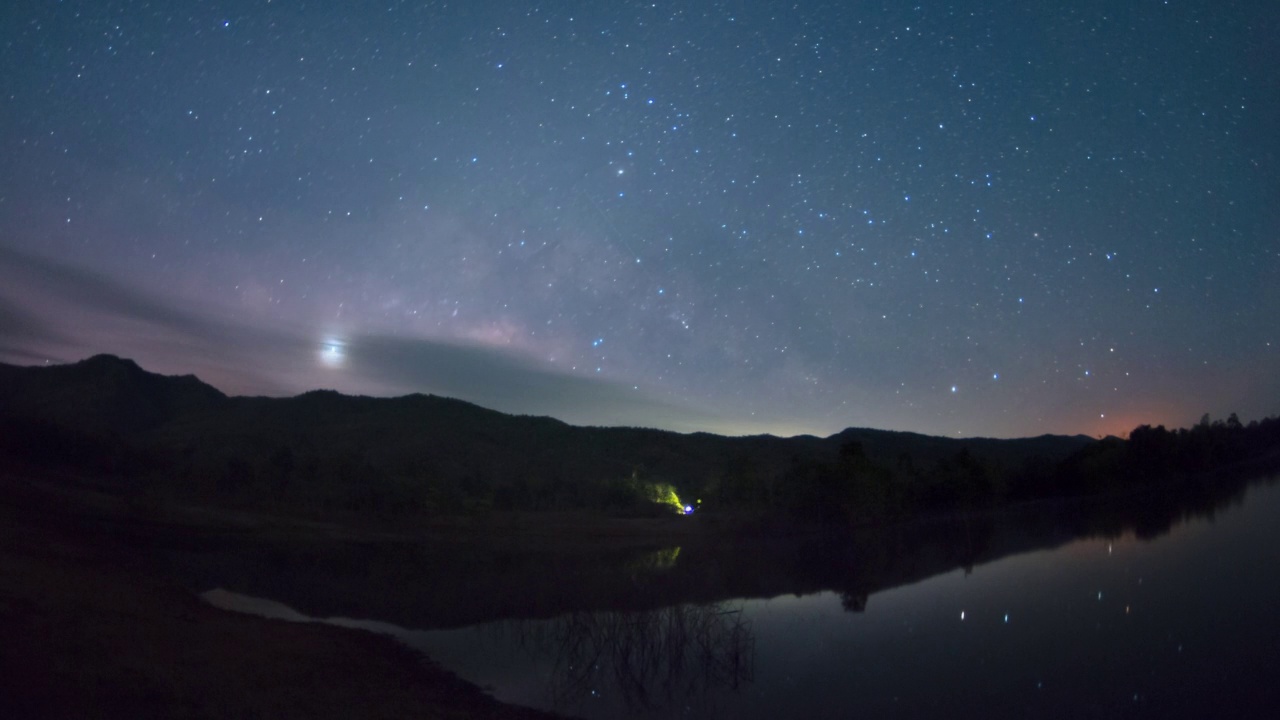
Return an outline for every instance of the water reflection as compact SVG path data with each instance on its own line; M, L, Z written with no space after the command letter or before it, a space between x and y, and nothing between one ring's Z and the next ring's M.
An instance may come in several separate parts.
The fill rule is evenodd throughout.
M515 700L559 709L611 707L607 714L665 714L701 705L715 692L734 692L754 681L755 636L740 604L722 603L689 604L636 612L576 612L546 621L504 621L468 630L442 631L415 630L373 620L310 617L276 601L246 596L218 588L200 594L203 600L218 608L292 622L318 622L389 635L455 668L479 659L479 665L493 667L489 660L522 655L525 662L505 669L517 676L546 678L545 685ZM486 681L502 697L509 691ZM473 668L463 674L483 672ZM451 653L460 648L461 657Z
M1151 717L1250 716L1249 708L1278 700L1268 670L1280 662L1280 625L1271 616L1280 602L1280 524L1280 487L1256 487L1243 502L1244 485L1216 485L1175 498L1154 494L1061 503L840 534L722 544L693 543L638 552L573 557L507 554L497 563L469 555L469 571L440 565L431 552L402 548L391 556L364 547L358 554L366 593L386 592L388 567L441 581L425 588L407 582L388 597L370 597L357 607L391 609L390 614L347 610L336 614L396 621L409 628L457 626L461 604L439 599L470 594L472 626L449 630L407 630L380 622L334 621L393 634L504 700L592 718L847 716L931 717L982 710L986 717ZM347 596L347 574L332 576L341 591L321 600ZM516 621L501 613L510 608L539 613ZM291 618L291 610L271 603L261 611Z
M469 626L497 620L550 618L581 611L642 611L682 604L836 591L846 611L866 612L880 592L958 569L966 571L1013 555L1059 547L1082 538L1115 538L1130 534L1145 540L1158 538L1189 518L1209 518L1239 503L1247 485L1242 479L1218 478L1187 483L1177 493L1170 489L1103 498L1044 502L1017 508L944 517L884 527L790 537L686 537L679 546L600 550L589 546L549 549L496 541L482 547L437 537L428 542L239 542L229 537L221 547L167 553L171 570L196 591L222 586L256 597L269 597L312 616L372 617L406 627L441 628Z
M631 709L664 710L688 705L715 688L736 689L753 680L755 642L750 623L739 608L726 603L684 605L629 613L611 612L577 612L548 621L518 621L507 625L521 647L542 659L549 671L548 696L555 707L573 707L603 694L615 696Z

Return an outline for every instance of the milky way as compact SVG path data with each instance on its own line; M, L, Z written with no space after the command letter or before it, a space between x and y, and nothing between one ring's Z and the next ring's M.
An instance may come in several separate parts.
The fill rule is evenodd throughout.
M1140 423L1188 425L1205 413L1254 417L1280 413L1280 44L1280 6L1273 2L634 3L34 2L8 3L0 23L0 360L35 365L112 351L162 373L194 373L229 393L284 395L319 387L376 395L430 392L578 423L789 434L865 426L953 435L1118 434Z

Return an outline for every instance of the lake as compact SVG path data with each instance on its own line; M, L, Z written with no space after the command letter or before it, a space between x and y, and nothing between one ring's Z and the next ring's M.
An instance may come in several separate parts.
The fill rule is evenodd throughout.
M616 592L580 591L604 604L540 601L541 617L494 617L460 627L435 628L443 611L414 616L415 602L382 599L352 606L350 598L310 609L356 611L327 621L391 634L503 700L587 718L974 717L1271 717L1280 706L1280 484L1256 483L1174 502L1156 495L1029 508L821 541L714 549L663 548L598 566ZM308 620L285 596L316 598L300 576L275 589L249 579L204 594L218 606L293 620ZM569 587L587 571L559 569Z

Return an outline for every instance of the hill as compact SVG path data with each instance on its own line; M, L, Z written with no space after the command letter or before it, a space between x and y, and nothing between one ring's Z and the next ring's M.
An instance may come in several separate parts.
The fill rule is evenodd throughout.
M1035 458L1054 463L1094 441L1086 437L1045 436L1022 440L954 439L868 429L850 429L827 438L728 437L633 428L574 427L552 418L508 415L454 399L420 394L393 398L352 397L321 389L290 398L228 397L192 376L168 377L147 372L129 360L102 354L74 364L44 367L0 366L0 421L8 430L2 447L11 460L73 465L108 475L164 475L174 480L164 492L392 513L421 509L449 512L489 507L516 509L610 508L617 511L676 496L692 500L706 494L732 496L726 485L763 484L762 494L785 494L785 477L799 467L836 463L853 446L873 466L930 468L962 452L990 466L1013 467Z
M370 515L381 518L502 511L583 511L627 516L660 515L689 505L705 512L835 522L859 522L1029 498L1085 493L1217 467L1274 450L1279 421L1206 423L1191 430L1136 429L1131 440L1046 435L1025 439L946 438L854 427L828 437L734 437L633 428L575 427L551 418L508 415L455 399L426 395L374 399L318 389L292 398L229 397L191 375L171 377L147 372L129 360L101 354L75 364L41 367L0 366L0 465L54 469L92 479L99 487L135 496L143 504L179 500L247 506L293 513Z

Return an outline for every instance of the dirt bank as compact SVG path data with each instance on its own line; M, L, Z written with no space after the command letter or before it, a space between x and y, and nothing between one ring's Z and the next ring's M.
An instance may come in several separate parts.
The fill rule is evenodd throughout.
M355 630L269 620L214 609L131 554L127 546L85 520L86 505L50 496L12 478L0 478L0 718L61 718L549 718L553 715L505 705L390 639Z

